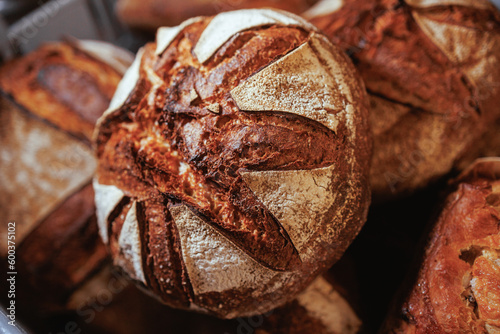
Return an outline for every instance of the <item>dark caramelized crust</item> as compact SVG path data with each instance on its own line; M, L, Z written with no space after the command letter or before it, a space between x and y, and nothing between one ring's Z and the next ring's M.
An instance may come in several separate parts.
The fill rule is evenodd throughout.
M230 237L258 261L275 269L289 269L298 263L298 256L286 234L268 211L255 197L238 175L240 169L266 170L271 169L307 169L328 166L338 159L337 153L343 140L327 129L316 123L295 115L276 113L241 113L233 101L227 98L230 92L240 81L303 43L308 35L298 28L274 27L246 32L236 36L246 41L243 45L237 42L238 52L233 51L232 40L214 55L213 60L200 68L193 67L197 61L189 52L207 24L199 23L188 27L154 66L158 75L165 79L166 93L156 98L164 104L164 108L150 109L144 98L135 110L126 114L131 123L113 124L116 128L110 138L98 137L98 145L100 157L99 181L106 184L109 177L122 189L140 198L144 191L143 186L147 184L170 196L175 201L187 202L217 228ZM218 114L207 109L211 103L222 99ZM189 95L194 89L199 97L191 103ZM156 133L163 134L154 141L149 140ZM109 170L118 170L120 175L114 174ZM167 62L171 58L179 59L175 62ZM154 45L150 45L147 52L151 52ZM133 175L123 175L122 170ZM109 131L105 127L101 133ZM187 171L180 173L182 167Z
M441 6L437 4L425 5L426 1L376 1L359 0L345 2L338 11L314 17L310 20L326 33L333 42L338 44L350 55L361 74L371 98L372 123L375 137L373 166L370 174L374 196L379 200L410 192L422 187L446 174L466 152L477 156L479 152L474 142L484 132L489 121L499 117L497 106L500 100L500 88L493 78L500 76L500 16L493 6L478 7L471 4Z
M166 208L167 199L161 197L141 203L142 217L139 218L147 232L142 235L144 239L143 244L147 267L145 267L146 275L149 279L148 283L154 293L161 295L170 295L175 306L187 308L189 305L189 296L193 296L188 283L188 279L186 270L181 258L180 243L178 233L174 222L169 212Z
M431 234L418 275L404 301L389 317L384 332L395 333L498 333L500 326L500 180L499 159L479 162L462 178L455 191L450 194Z
M287 13L255 10L228 13L211 18L196 18L178 27L159 29L157 41L144 47L120 87L129 87L116 94L124 101L100 119L95 138L99 165L96 179L104 197L119 191L134 203L136 218L126 222L112 218L101 223L112 225L109 241L113 254L130 275L148 287L166 303L184 308L196 306L202 311L225 317L256 313L256 300L262 300L264 311L289 299L340 256L359 229L364 218L368 195L366 174L371 148L363 86L346 57L308 24ZM254 79L263 75L258 83L277 86L254 90L254 94L271 94L260 99L244 92ZM264 22L248 26L230 20L240 20L245 23ZM271 202L264 197L276 196ZM334 238L335 247L328 246Z
M39 117L48 121L63 130L83 139L89 140L96 120L108 106L121 76L114 68L96 59L68 43L54 43L44 45L35 51L22 58L15 59L7 65L2 67L0 74L0 89L11 96L17 103Z

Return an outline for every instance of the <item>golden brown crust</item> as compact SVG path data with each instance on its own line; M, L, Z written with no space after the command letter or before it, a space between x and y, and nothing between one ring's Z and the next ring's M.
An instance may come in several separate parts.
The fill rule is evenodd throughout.
M0 73L0 89L7 94L20 105L32 113L48 121L63 130L83 139L90 140L95 122L107 107L114 93L116 86L121 78L121 74L115 69L68 43L53 43L44 45L35 51L21 58L16 59L3 66Z
M384 332L399 333L497 333L499 329L500 315L499 310L500 296L500 163L499 158L479 162L463 176L455 191L450 194L431 234L418 275L403 303L390 317Z
M97 179L100 197L110 189L120 189L132 204L124 219L102 219L102 229L111 231L110 248L116 250L114 258L130 275L148 286L166 302L178 306L191 307L223 317L258 313L252 301L259 300L262 312L291 299L317 275L338 259L358 231L365 219L369 193L366 175L371 150L364 88L348 59L306 22L288 13L268 10L250 10L225 13L212 18L197 18L174 28L164 28L159 31L156 44L149 44L139 54L135 64L120 85L119 95L124 104L117 103L100 119L96 139L99 164ZM161 242L155 238L156 230L169 238ZM162 256L170 258L171 267L161 263Z
M371 118L374 125L374 156L371 178L373 192L377 200L393 197L419 189L447 173L465 153L473 153L477 156L478 150L474 142L486 129L485 124L499 117L497 106L500 100L500 87L496 81L500 74L500 15L493 6L476 5L461 1L452 5L440 5L432 1L415 1L410 4L400 1L359 1L346 1L339 9L329 14L319 14L311 20L352 57L365 82L371 101Z
M0 188L3 194L0 198L0 215L6 219L16 221L16 237L18 242L28 235L37 225L44 218L60 205L64 200L89 182L96 167L96 162L90 147L85 143L21 109L15 103L0 95L0 152L0 165L2 169L0 176ZM1 224L0 233L2 237L6 238L7 224ZM6 243L1 243L1 255L6 253Z
M202 15L206 16L213 15L222 12L240 9L261 8L274 8L284 10L298 14L304 11L316 2L315 0L289 0L285 1L265 0L216 1L206 0L171 1L157 0L119 0L116 6L116 12L119 18L126 24L132 27L149 30L155 30L160 27L165 26L174 26L189 18Z

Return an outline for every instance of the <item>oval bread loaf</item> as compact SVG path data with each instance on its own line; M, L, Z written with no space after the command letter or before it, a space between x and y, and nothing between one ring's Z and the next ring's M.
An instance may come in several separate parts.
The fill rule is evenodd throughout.
M478 160L459 177L455 190L449 195L428 239L428 243L415 279L410 282L409 289L388 318L384 333L487 333L491 334L500 333L500 158L484 158Z
M189 308L227 318L262 313L290 300L318 275L339 258L358 232L365 220L370 196L367 176L371 151L371 144L364 87L348 58L307 22L289 13L270 10L243 10L191 19L176 27L158 29L156 43L145 45L121 82L109 109L99 121L95 136L99 163L95 183L98 218L102 238L109 245L114 262L123 268L132 278L166 303L181 308Z
M15 238L17 254L16 269L19 273L19 294L28 299L22 301L23 307L29 302L59 307L64 304L71 293L101 265L106 256L106 250L98 236L91 180L96 167L96 161L91 148L91 135L95 122L107 107L124 72L133 59L132 55L126 51L102 42L73 40L66 42L45 44L36 50L2 66L0 71L0 167L2 171L0 178L0 216L5 220L0 226L0 238L7 241L8 221L15 225ZM7 254L7 242L2 242L0 252L3 259Z

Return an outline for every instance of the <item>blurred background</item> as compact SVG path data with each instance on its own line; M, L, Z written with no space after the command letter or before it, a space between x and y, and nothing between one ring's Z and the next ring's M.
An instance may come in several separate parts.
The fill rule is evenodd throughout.
M60 40L62 36L71 36L81 39L94 39L107 41L135 52L150 37L136 31L132 33L124 24L120 22L115 14L114 9L117 0L0 0L0 56L4 61L16 54L23 54L36 48L41 42ZM211 3L215 10L219 10L222 5L231 9L235 4L235 0L218 0ZM500 0L491 0L496 6L500 8Z
M119 21L114 13L115 0L0 0L0 50L1 56L4 61L18 54L24 54L33 50L44 41L56 41L65 36L70 36L81 39L90 39L106 41L128 49L134 52L144 42L139 34L133 34Z

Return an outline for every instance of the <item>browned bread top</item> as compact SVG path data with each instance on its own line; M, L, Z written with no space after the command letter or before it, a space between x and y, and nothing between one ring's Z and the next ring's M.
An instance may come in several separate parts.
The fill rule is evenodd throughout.
M96 187L99 221L103 238L109 245L116 262L134 278L146 285L166 302L181 307L199 307L203 311L226 317L259 312L253 302L258 301L261 312L290 299L319 273L339 258L364 221L369 197L366 174L369 167L370 141L363 86L348 59L308 23L288 13L269 10L245 10L220 14L212 18L195 18L173 28L163 28L158 31L156 43L147 45L137 56L136 61L120 84L109 111L100 119L96 139L99 162Z
M330 13L314 11L310 12L312 22L325 32L333 42L338 43L352 58L364 79L371 101L371 117L374 134L374 157L371 178L374 195L378 198L385 198L411 192L426 185L449 171L465 153L477 150L474 142L485 130L486 124L499 117L498 107L500 100L500 14L488 1L378 1L359 0L341 2L332 0L328 2L334 11Z
M403 303L389 319L385 332L400 333L499 333L500 327L500 158L486 158L479 160L467 171L463 174L455 191L450 194L431 234L418 275Z

